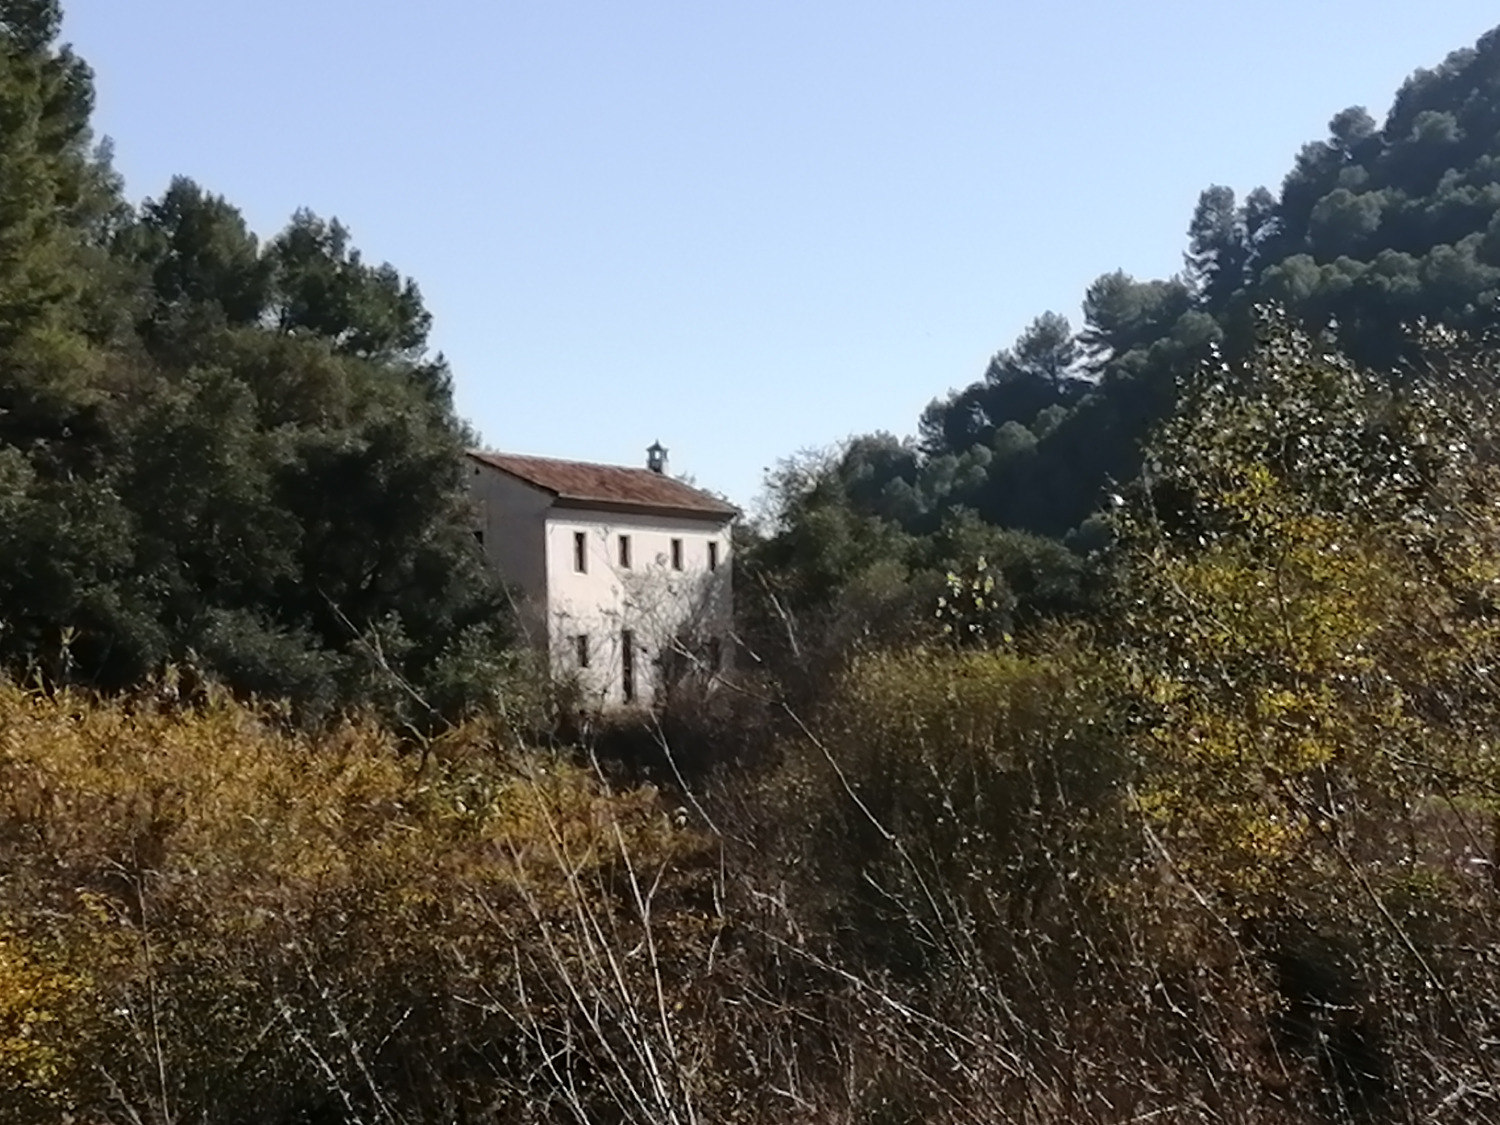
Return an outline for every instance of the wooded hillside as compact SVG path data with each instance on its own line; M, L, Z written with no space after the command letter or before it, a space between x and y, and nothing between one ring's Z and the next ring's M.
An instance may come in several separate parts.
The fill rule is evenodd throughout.
M94 89L87 64L56 43L62 13L53 0L6 0L0 12L0 666L110 691L138 683L176 661L245 691L290 700L308 717L351 705L374 705L394 717L425 724L479 702L499 674L507 627L502 598L474 552L463 513L459 462L467 431L452 409L450 371L425 345L431 320L415 283L390 266L366 263L340 223L299 211L282 231L262 242L228 200L182 177L138 208L125 203L122 184L89 131Z
M895 574L922 579L983 545L1001 560L1024 608L1032 586L1040 583L1044 610L1073 595L1079 561L1035 536L1087 552L1100 544L1099 512L1109 495L1137 478L1145 437L1172 410L1180 384L1212 355L1243 356L1253 342L1252 311L1259 302L1281 303L1302 324L1317 331L1334 324L1337 346L1361 362L1386 370L1410 353L1405 330L1424 321L1478 334L1500 328L1500 34L1500 28L1431 69L1418 71L1403 85L1383 123L1358 106L1333 115L1327 137L1304 146L1277 192L1258 187L1243 196L1220 184L1204 190L1189 221L1183 271L1168 279L1140 280L1118 270L1100 276L1083 294L1081 327L1056 312L1041 313L1012 345L997 352L980 379L927 407L911 440L880 433L856 438L815 465L789 466L773 478L765 571L783 602L823 610L834 594Z

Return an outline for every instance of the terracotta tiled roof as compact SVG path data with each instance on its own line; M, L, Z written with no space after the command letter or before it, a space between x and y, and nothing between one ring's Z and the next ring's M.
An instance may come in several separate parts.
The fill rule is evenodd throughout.
M727 519L739 514L737 509L714 496L667 476L647 469L471 450L469 454L475 461L499 470L553 494L559 503L569 506L599 506L609 508L628 508Z

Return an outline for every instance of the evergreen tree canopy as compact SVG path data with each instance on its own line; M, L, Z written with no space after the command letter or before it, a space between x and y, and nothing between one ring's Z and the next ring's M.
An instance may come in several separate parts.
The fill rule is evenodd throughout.
M447 365L426 351L431 321L416 284L389 265L366 264L343 225L301 210L277 236L262 243L230 202L182 176L135 209L90 133L91 72L57 40L61 13L49 0L6 0L0 4L0 663L104 689L122 689L183 660L243 691L290 699L311 717L362 704L420 723L476 704L496 684L510 637L504 598L472 546L466 514L461 452L472 439L453 411Z
M1304 146L1277 193L1259 186L1241 198L1230 186L1214 185L1202 193L1189 222L1183 272L1167 279L1140 280L1119 269L1099 276L1082 297L1083 325L1076 331L1057 313L1045 313L993 358L981 379L930 404L918 422L918 440L905 460L870 459L863 438L848 446L861 471L840 462L797 509L810 517L820 504L844 511L840 519L883 519L908 536L932 536L951 513L969 512L987 523L1084 545L1098 541L1096 513L1110 489L1123 489L1139 472L1146 435L1173 410L1178 387L1209 357L1242 358L1254 344L1253 308L1267 301L1285 308L1298 324L1319 331L1332 325L1335 344L1358 364L1389 371L1413 354L1412 329L1423 322L1477 335L1500 329L1500 32L1499 27L1432 70L1418 71L1404 84L1383 124L1357 106L1334 115L1325 138Z

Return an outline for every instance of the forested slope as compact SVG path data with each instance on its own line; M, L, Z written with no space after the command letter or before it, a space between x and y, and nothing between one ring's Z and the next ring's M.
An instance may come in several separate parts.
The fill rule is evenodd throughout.
M1101 275L1083 294L1081 326L1054 312L1043 313L969 385L931 403L910 440L884 434L861 436L815 463L786 468L773 478L761 571L785 604L823 610L837 593L865 581L873 567L915 578L964 561L975 547L1007 560L1011 582L1068 593L1078 563L1031 536L1067 542L1082 553L1100 542L1097 514L1111 489L1126 487L1139 471L1142 441L1173 406L1179 385L1215 347L1233 358L1252 345L1251 314L1258 302L1277 302L1310 328L1333 326L1340 349L1362 362L1387 369L1403 356L1407 328L1424 321L1476 333L1500 328L1500 33L1499 29L1404 83L1383 123L1356 106L1333 116L1327 137L1305 145L1277 191L1257 187L1242 198L1227 186L1204 190L1189 222L1183 270L1169 279L1139 280L1119 270Z
M308 717L361 703L418 721L467 707L490 688L503 658L507 628L502 597L471 548L458 457L468 435L453 411L449 370L426 346L430 319L416 284L391 267L365 262L341 224L299 211L276 236L260 241L229 201L182 177L136 208L89 130L94 88L87 64L57 43L61 14L56 0L8 0L0 6L0 667L109 690L123 688L179 662L246 692L293 700Z

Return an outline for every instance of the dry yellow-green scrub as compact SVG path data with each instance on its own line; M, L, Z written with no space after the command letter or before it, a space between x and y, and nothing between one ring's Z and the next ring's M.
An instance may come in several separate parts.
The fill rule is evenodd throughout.
M441 1090L458 1105L479 1087L487 1099L527 1095L537 1066L567 1067L581 1101L597 1078L582 1061L603 1052L648 1053L662 1026L658 1006L684 1004L699 954L719 925L706 884L714 854L645 788L611 794L589 772L552 755L511 753L478 727L455 731L431 749L424 769L376 728L354 724L317 739L283 733L227 701L187 716L0 684L0 1079L19 1095L0 1099L0 1119L43 1122L66 1110L85 1118L278 1120L322 1103L373 1114L390 1091ZM628 1022L607 1013L611 1003L655 1021L631 1043ZM558 1041L582 1027L577 1060L557 1060Z

